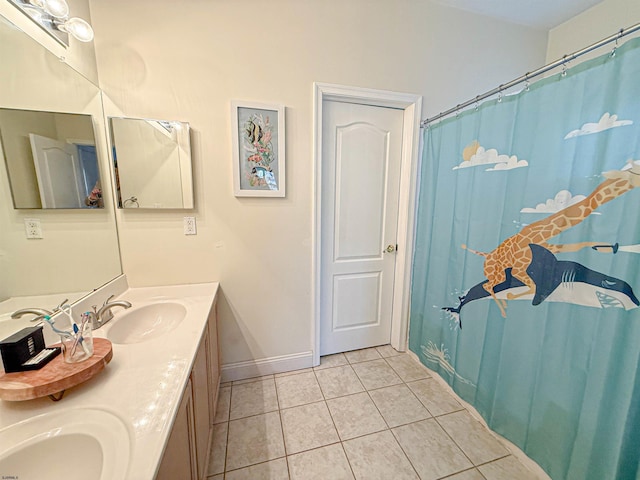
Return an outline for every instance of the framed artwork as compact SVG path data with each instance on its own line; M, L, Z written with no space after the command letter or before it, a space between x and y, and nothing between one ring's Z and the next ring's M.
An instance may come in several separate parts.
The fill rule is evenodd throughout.
M285 105L277 105L231 101L232 119L233 167L234 192L235 196L274 197L285 197Z

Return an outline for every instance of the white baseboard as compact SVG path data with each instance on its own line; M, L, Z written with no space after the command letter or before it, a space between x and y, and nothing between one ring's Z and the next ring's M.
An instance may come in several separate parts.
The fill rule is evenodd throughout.
M313 367L313 351L299 353L248 361L221 365L221 382L226 382L279 373L308 368Z

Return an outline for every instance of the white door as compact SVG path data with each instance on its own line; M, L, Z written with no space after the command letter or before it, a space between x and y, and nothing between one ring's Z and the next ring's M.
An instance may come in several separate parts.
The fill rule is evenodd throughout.
M34 134L29 134L36 173L41 198L42 208L80 208L84 205L80 187L81 181L79 174L80 170L77 147L61 141Z
M322 209L321 294L320 320L321 326L320 351L322 355L385 344L390 342L397 227L399 186L402 151L403 110L325 100L323 107Z

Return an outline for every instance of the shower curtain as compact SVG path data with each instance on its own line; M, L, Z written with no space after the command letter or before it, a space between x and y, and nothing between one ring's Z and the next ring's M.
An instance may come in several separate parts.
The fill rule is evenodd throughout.
M640 479L640 192L640 86L640 38L596 58L523 88L520 92L479 105L424 130L413 269L409 348L430 368L438 372L462 398L474 406L494 430L517 445L555 480Z

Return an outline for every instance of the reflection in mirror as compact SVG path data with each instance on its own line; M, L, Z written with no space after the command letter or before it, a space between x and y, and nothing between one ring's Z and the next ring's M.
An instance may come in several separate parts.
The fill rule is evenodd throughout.
M93 139L97 153L98 170L101 174L105 208L52 209L32 210L14 209L11 188L17 191L12 174L11 184L5 166L0 165L0 335L3 339L12 331L22 328L21 322L29 323L30 315L18 320L9 320L10 313L24 307L36 307L51 310L65 299L74 302L87 293L122 274L112 196L108 173L110 169L101 93L99 88L6 20L0 15L0 106L14 115L9 128L1 128L2 141L6 144L9 130L18 128L18 123L29 124L28 115L40 112L60 112L70 115L62 118L56 113L46 121L57 123L56 129L41 130L25 126L26 132L61 141L89 145ZM25 224L32 219L38 220L43 238L27 239ZM39 189L33 188L35 172L31 171L31 199L40 200ZM22 137L21 151L31 154L30 139ZM87 167L87 184L91 184L91 176L96 173Z
M110 117L112 148L119 208L136 208L189 209L194 207L189 124L182 122Z
M0 108L0 137L12 193L14 207L18 209L63 208L104 208L103 203L94 132L90 115L19 110Z

